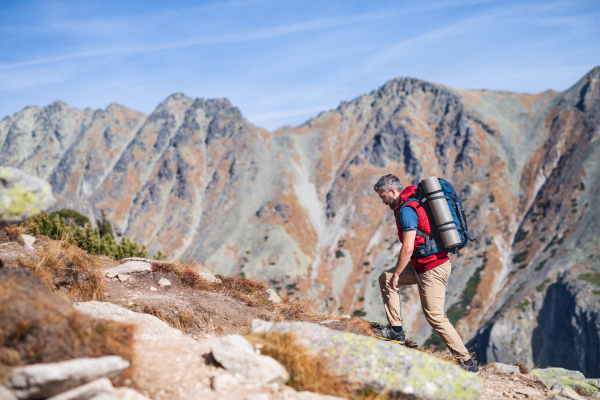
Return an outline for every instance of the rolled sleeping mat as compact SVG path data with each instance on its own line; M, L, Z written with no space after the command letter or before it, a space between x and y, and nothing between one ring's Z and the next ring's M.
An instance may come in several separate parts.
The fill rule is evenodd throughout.
M450 249L459 245L462 243L447 202L437 177L433 176L425 179L421 181L421 184L431 209L443 243L445 248Z

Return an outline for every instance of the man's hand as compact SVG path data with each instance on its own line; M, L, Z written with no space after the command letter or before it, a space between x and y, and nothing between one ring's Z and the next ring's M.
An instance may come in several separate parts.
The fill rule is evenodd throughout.
M399 289L397 285L398 285L399 277L400 274L394 273L390 282L391 287L396 291Z
M416 231L412 230L403 232L403 243L393 275L390 284L393 290L399 290L397 286L399 281L399 277L402 272L408 264L412 255L414 248L414 243L416 235Z

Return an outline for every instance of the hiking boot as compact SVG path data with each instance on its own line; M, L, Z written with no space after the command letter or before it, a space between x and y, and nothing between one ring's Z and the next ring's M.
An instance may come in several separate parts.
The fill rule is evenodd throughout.
M480 371L478 367L476 362L471 359L463 363L459 363L459 367L466 371L474 373L477 375L481 372Z
M395 332L393 329L389 328L389 329L380 330L376 330L375 332L377 336L381 339L387 340L403 344L405 343L405 332L403 331L400 333Z

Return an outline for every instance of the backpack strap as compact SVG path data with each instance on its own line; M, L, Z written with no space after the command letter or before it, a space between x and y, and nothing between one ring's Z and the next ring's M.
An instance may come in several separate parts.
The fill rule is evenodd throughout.
M413 252L416 253L416 258L419 259L437 253L439 250L436 242L434 238L428 235L424 232L420 230L415 226L405 227L408 228L414 228L417 235L423 237L425 240L425 244L413 250ZM404 208L411 202L413 201L417 202L418 206L423 207L422 201L418 199L412 198L402 205L399 211L399 216Z

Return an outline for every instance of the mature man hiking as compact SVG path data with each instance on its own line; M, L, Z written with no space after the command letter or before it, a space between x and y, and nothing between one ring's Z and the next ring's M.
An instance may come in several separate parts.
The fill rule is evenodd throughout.
M402 247L396 265L380 275L379 282L387 318L392 328L381 331L381 337L401 343L405 343L405 335L402 325L400 298L398 294L398 286L417 285L423 312L427 321L444 341L453 355L459 362L460 367L470 372L479 373L477 365L471 358L461 339L444 312L445 286L451 271L451 265L447 253L440 252L418 259L413 253L414 249L423 245L425 240L417 231L432 235L429 219L423 207L417 202L410 202L406 207L402 207L417 191L417 187L409 186L404 190L399 178L391 173L380 178L374 187L382 201L394 211L399 237Z

